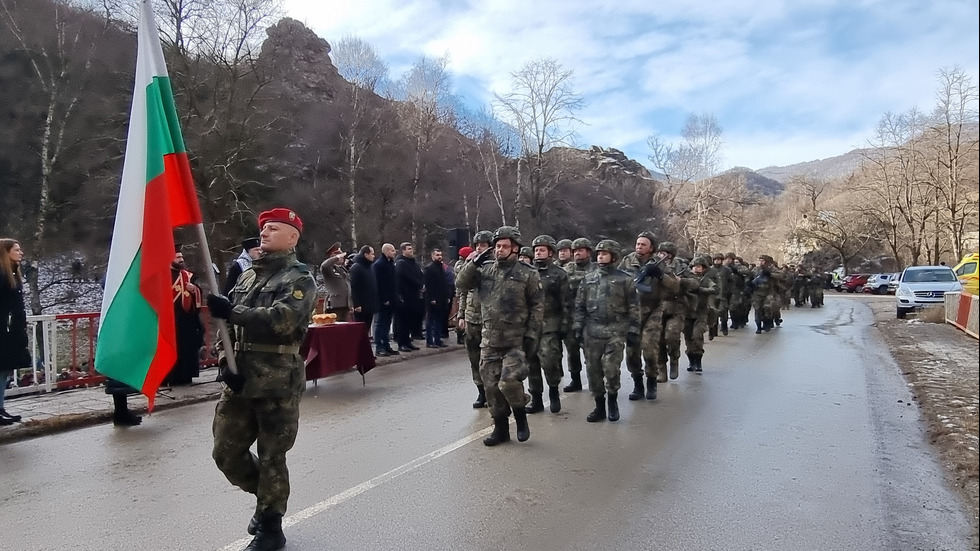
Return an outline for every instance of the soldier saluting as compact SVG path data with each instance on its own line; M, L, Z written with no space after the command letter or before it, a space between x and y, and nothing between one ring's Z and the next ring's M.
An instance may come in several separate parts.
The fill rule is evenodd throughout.
M521 245L521 233L516 227L502 226L493 235L493 248L480 253L473 252L458 274L457 287L464 290L475 290L479 297L482 326L480 373L483 380L489 410L494 422L494 431L483 442L489 447L510 440L509 417L512 411L516 422L518 441L526 441L530 435L525 407L529 400L523 381L528 377L528 366L524 350L536 350L541 329L543 310L543 288L536 269L517 260ZM489 263L491 253L496 260Z
M213 457L217 466L232 484L256 496L256 508L247 530L255 536L245 551L272 551L282 549L286 541L282 529L282 518L286 511L289 487L285 456L294 444L298 429L299 403L305 387L304 363L298 350L306 333L316 297L316 284L310 268L297 260L295 250L303 225L298 215L290 209L277 208L261 213L258 218L262 253L238 279L229 297L209 294L207 301L212 315L229 321L234 327L234 351L238 374L223 371L222 376L226 386L216 407L212 430L214 437ZM259 456L252 454L249 447L257 441ZM232 351L221 351L222 357Z

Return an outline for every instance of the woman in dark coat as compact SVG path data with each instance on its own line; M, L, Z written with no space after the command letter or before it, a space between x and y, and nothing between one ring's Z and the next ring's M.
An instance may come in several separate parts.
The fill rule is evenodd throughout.
M3 237L0 241L0 425L9 425L21 420L21 416L9 414L5 409L4 398L8 379L15 369L30 368L31 358L28 349L27 323L20 263L23 257L23 252L18 241Z

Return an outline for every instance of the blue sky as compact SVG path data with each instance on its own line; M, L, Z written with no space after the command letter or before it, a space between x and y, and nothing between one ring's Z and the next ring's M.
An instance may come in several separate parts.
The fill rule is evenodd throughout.
M580 113L579 145L613 147L649 166L647 138L654 134L675 143L689 113L713 113L723 129L723 168L780 166L835 156L866 145L884 112L902 112L914 106L928 112L934 106L940 68L960 66L978 83L980 3L975 0L740 0L618 0L361 0L355 1L285 0L287 15L301 21L331 43L352 34L370 43L388 64L395 79L421 55L438 56L448 53L457 91L472 105L490 104L493 92L507 93L513 73L529 60L552 56L574 73L574 86L589 105Z

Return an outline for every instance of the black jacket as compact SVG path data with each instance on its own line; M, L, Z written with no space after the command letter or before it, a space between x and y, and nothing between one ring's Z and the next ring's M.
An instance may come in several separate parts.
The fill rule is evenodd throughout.
M377 296L378 304L379 308L393 308L397 306L397 288L395 266L394 262L382 254L375 261L372 266L372 271L376 280Z
M361 254L357 254L349 271L349 278L351 290L351 301L354 308L361 307L361 315L370 315L376 313L379 308L377 280L373 271L371 262Z
M427 307L448 308L450 296L445 271L445 265L441 262L432 262L424 268L424 279L426 302ZM434 306L431 302L435 302Z
M0 329L0 374L31 366L30 354L28 348L27 322L22 282L18 281L16 287L12 287L0 272Z
M415 259L402 256L398 256L395 263L398 298L400 303L404 306L416 308L423 306L423 299L422 292L424 284L423 274Z

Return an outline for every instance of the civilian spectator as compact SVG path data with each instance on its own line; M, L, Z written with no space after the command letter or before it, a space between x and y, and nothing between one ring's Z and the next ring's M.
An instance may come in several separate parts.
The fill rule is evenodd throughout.
M363 246L355 257L350 270L351 301L353 308L353 317L354 321L365 323L365 331L369 331L372 319L378 308L378 293L377 282L371 267L375 259L375 250L369 246Z
M425 309L424 294L424 279L422 271L418 265L414 256L414 245L405 241L400 247L400 253L395 262L396 282L398 297L398 304L395 315L395 337L399 347L399 351L408 352L420 349L412 343L412 333L423 317Z
M394 245L386 242L381 249L381 255L377 258L372 266L372 271L376 281L377 289L378 311L374 324L374 337L375 355L380 356L396 355L400 353L391 348L390 339L391 326L398 298L394 260L396 252Z
M425 329L426 344L428 348L442 348L447 346L443 341L444 326L448 317L451 296L446 280L446 271L443 261L442 250L434 249L430 254L431 261L424 270L424 284L427 313Z
M31 357L28 346L27 320L24 299L23 282L20 264L23 258L23 252L19 243L15 239L3 238L0 242L0 321L0 385L0 425L10 425L21 420L22 416L9 414L5 409L4 400L7 382L14 370L31 367Z

